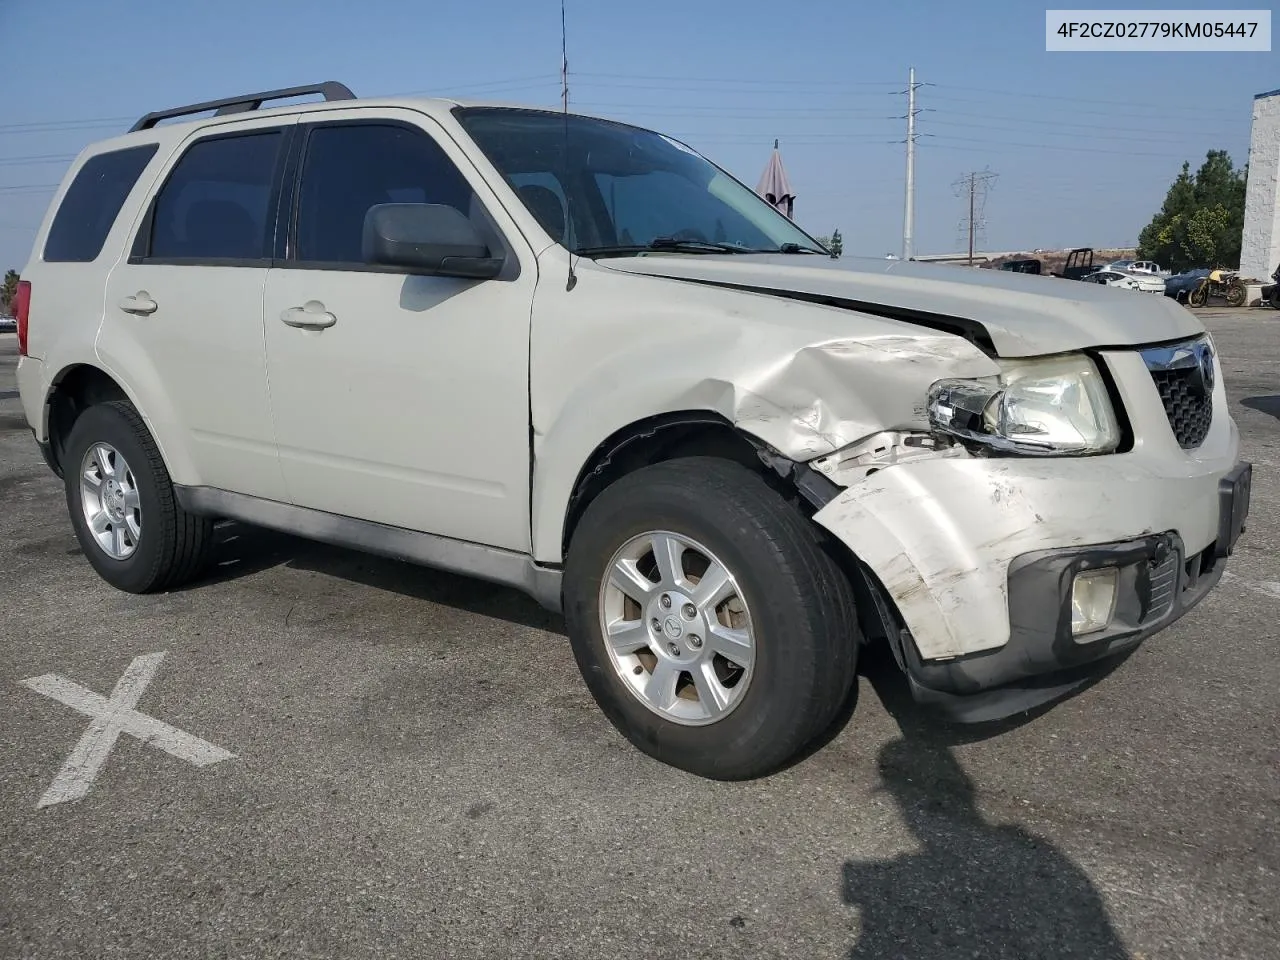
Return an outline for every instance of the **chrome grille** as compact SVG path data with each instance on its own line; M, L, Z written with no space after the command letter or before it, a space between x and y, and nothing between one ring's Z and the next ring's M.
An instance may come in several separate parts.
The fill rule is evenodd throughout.
M1213 392L1216 376L1216 363L1212 345L1206 336L1171 345L1145 348L1141 354L1159 394L1170 426L1180 446L1185 449L1193 449L1201 445L1209 432L1213 415Z
M1173 605L1177 582L1179 555L1176 550L1170 550L1164 559L1150 572L1150 602L1143 623L1154 622L1166 616Z

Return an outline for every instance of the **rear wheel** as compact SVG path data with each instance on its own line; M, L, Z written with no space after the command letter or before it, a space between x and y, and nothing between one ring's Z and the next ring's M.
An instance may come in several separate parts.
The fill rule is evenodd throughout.
M728 461L701 457L670 461L636 471L606 489L586 510L570 545L564 579L565 616L574 653L588 687L605 714L636 747L666 763L711 779L741 779L769 774L791 760L830 725L852 685L859 641L850 584L825 546L822 531L750 469Z
M1228 285L1226 292L1226 301L1228 306L1233 307L1238 307L1244 304L1247 296L1247 289L1244 284L1238 282L1234 282Z
M128 402L114 401L91 406L76 420L68 437L63 457L66 498L73 526L87 560L104 580L119 589L135 594L175 587L197 576L204 568L212 543L212 520L187 513L177 502L172 483L158 448L137 411Z

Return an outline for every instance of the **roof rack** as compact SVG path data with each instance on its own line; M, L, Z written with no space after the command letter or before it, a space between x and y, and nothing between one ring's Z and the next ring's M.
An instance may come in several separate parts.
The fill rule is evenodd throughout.
M356 99L354 93L343 84L335 81L329 81L318 84L272 90L199 103L146 114L130 128L130 132L150 129L163 120L215 110L215 116L247 112L259 109L265 101L283 99L312 94L322 94L326 102Z

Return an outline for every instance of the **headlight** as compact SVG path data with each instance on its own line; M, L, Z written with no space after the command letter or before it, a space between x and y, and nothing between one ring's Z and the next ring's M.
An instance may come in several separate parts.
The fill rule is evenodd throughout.
M1082 455L1112 452L1119 444L1120 432L1105 384L1091 358L1081 354L1009 363L999 377L976 380L953 379L936 382L929 390L928 411L933 429L1000 450L1031 455Z

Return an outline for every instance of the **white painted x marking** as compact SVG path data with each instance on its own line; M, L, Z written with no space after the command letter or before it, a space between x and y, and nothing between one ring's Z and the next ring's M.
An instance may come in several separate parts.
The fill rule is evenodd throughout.
M19 681L30 689L60 702L91 718L91 722L52 783L38 803L38 807L78 800L85 796L104 765L117 739L125 733L181 759L201 767L235 757L232 753L136 710L135 706L156 673L165 653L159 652L136 657L116 685L109 699L87 689L59 674L49 674Z

